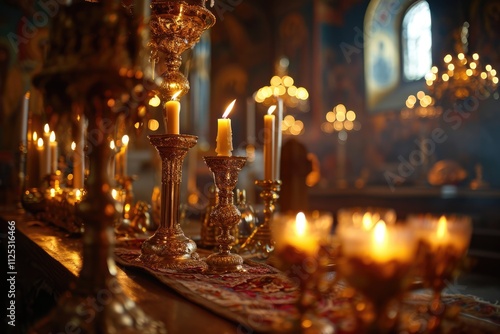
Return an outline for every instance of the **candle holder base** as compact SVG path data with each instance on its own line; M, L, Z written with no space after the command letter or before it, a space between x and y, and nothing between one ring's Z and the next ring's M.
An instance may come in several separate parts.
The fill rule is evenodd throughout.
M70 325L73 328L79 328L81 332L88 333L112 333L137 332L151 334L166 334L167 332L163 324L150 318L130 299L123 292L119 284L116 280L111 279L107 288L96 291L84 291L85 289L78 288L67 293L59 302L57 307L52 311L51 316L45 318L30 329L29 333L32 334L55 332L65 332ZM100 299L105 299L105 303L99 303ZM99 306L99 312L96 312L95 306Z
M247 272L243 267L243 258L236 254L229 253L225 254L221 253L214 253L207 257L205 261L208 265L208 269L204 272L207 274L221 274L239 272Z
M275 247L275 243L271 235L270 225L272 217L275 210L275 204L279 197L279 193L281 184L281 180L258 180L254 183L262 188L260 195L264 203L264 221L261 225L257 227L244 243L240 246L239 254L245 257L261 259L268 259L270 255L274 252Z

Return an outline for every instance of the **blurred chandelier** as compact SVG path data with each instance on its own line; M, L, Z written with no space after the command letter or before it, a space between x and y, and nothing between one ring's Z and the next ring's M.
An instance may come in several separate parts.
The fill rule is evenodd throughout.
M277 75L273 76L270 81L270 85L262 87L256 91L254 98L257 103L261 103L266 106L276 104L276 97L282 98L285 106L299 110L306 113L309 109L309 105L308 102L309 94L306 88L302 87L298 87L294 85L294 80L291 76L287 75L287 70L289 63L288 59L283 57L279 60L277 68Z
M405 103L406 107L401 111L401 119L411 119L415 118L424 119L431 119L439 117L442 113L442 107L435 105L435 99L421 90L415 95L409 95Z
M496 70L489 64L482 66L479 60L479 56L476 52L470 56L467 54L468 50L468 31L469 25L466 21L462 27L456 42L455 49L456 55L447 54L444 58L443 68L439 70L437 66L433 66L430 73L425 76L427 86L431 95L440 103L448 103L453 104L471 97L475 97L483 99L493 96L496 99L500 98L497 90L498 79Z

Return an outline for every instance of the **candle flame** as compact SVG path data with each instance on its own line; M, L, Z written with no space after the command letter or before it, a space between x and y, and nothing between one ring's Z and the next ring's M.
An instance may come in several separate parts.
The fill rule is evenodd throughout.
M299 236L304 236L306 231L307 226L306 223L307 223L305 215L303 212L299 212L296 216L295 229L296 235Z
M24 99L29 99L30 97L30 92L28 91L26 92L24 97L26 98Z
M75 193L76 199L76 200L80 201L81 199L81 195L82 197L81 192L81 190L80 189L76 189Z
M117 200L118 196L117 196L118 194L116 189L112 189L111 194L113 198L113 199Z
M56 141L56 136L54 131L53 130L50 134L49 140L51 141L49 142L53 142L52 143Z
M172 95L171 99L172 101L177 99L177 98L181 93L182 91L180 90L178 91Z
M50 128L47 122L44 126L44 132L48 134L50 132Z
M374 222L373 222L371 214L368 212L366 212L363 216L362 221L362 225L363 229L368 231L369 230L373 227Z
M276 105L273 105L269 107L267 113L269 115L271 115L276 109L277 108Z
M129 137L128 135L124 135L122 138L122 144L125 146L127 146L129 142Z
M56 189L52 188L50 190L50 197L53 198L55 197L55 190Z
M111 140L109 145L112 150L116 150L114 149L116 148L114 140Z
M236 100L236 99L234 100L229 104L224 113L222 117L223 118L227 118L229 114L233 108L235 104Z
M38 136L36 131L34 131L33 134L33 141L36 142L37 142Z
M447 221L445 216L441 216L438 222L437 230L436 234L438 239L442 239L445 235L447 230Z
M385 223L383 220L379 220L376 224L373 230L373 234L374 242L377 244L381 244L385 243L386 238L387 228Z
M43 139L42 138L38 138L37 146L39 147L43 147L44 145Z
M76 143L73 141L71 144L71 150L73 150L73 152L76 148Z

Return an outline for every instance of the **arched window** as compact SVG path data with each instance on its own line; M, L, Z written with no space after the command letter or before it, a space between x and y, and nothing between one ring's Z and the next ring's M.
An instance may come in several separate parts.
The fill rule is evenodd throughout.
M412 81L421 79L430 71L432 64L432 44L431 21L431 15L429 5L426 1L419 1L409 8L404 17L402 23L402 40L403 62L403 76L405 80Z
M366 105L369 112L373 113L400 110L405 106L405 101L409 95L421 90L425 90L424 76L429 72L432 65L432 49L431 14L432 6L426 0L371 0L367 8L364 24L364 32L366 36L364 47Z

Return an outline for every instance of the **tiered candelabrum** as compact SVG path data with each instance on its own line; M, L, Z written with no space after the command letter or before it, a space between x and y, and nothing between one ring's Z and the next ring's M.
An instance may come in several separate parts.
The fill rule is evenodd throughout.
M106 0L98 3L78 2L68 6L61 6L52 23L48 57L43 69L33 82L44 92L46 107L65 113L69 106L88 119L88 133L100 134L87 151L90 162L85 196L77 207L77 214L85 223L83 239L83 258L81 271L75 284L62 298L53 312L31 330L36 333L61 332L70 328L77 328L85 333L105 333L126 332L161 333L165 332L163 324L152 320L126 296L116 278L116 266L114 260L114 223L119 214L117 203L111 196L111 188L107 165L112 154L108 142L113 129L105 124L114 124L118 115L128 110L133 117L134 111L144 102L138 97L147 96L145 86L152 84L142 63L147 39L147 16L148 7L145 2L136 1L131 15L117 0ZM95 312L93 304L104 298L105 302L99 305L101 312ZM94 314L90 320L88 314Z

